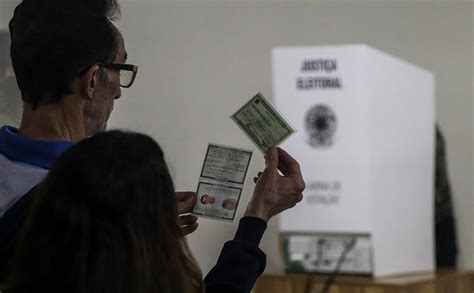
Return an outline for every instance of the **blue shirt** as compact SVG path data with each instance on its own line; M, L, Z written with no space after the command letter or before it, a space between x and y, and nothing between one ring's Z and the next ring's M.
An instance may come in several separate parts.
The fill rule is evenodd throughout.
M19 134L16 128L9 126L3 126L0 130L0 154L2 154L10 160L13 161L38 167L45 169L50 169L56 159L74 143L70 141L51 141L34 139L23 136Z

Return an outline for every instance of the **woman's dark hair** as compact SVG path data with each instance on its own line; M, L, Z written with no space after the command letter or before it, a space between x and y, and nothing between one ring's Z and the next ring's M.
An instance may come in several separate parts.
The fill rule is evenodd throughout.
M81 71L94 63L114 61L118 48L118 31L111 20L119 17L120 11L118 3L114 0L23 0L16 8L9 25L11 41L10 53L19 88L21 92L23 100L33 104L34 108L39 105L60 100L62 96L72 93L71 84Z
M111 131L93 136L78 143L68 150L57 160L36 194L8 275L7 293L45 292L52 293L112 293L203 292L202 275L191 255L179 228L177 209L174 187L159 145L151 138L142 134Z

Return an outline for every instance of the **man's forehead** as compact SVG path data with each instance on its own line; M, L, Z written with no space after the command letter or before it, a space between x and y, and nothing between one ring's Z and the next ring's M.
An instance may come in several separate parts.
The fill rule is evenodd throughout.
M125 49L124 39L123 38L121 34L119 32L118 37L118 48L116 57L116 61L119 62L125 62L127 59L128 55Z
M119 49L116 56L116 62L118 62L125 63L128 57L128 55L124 48L122 47L123 48L119 48Z
M125 52L124 48L119 48L118 52L117 53L115 62L124 63L125 63L128 57L128 55L126 51Z

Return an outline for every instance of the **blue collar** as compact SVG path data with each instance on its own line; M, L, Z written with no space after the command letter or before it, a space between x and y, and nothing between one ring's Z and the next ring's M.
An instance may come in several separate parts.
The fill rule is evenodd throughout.
M18 130L10 126L3 126L0 130L0 153L7 157L10 160L35 166L46 169L50 169L56 159L66 150L73 145L73 142L67 141L51 141L32 139L18 134Z

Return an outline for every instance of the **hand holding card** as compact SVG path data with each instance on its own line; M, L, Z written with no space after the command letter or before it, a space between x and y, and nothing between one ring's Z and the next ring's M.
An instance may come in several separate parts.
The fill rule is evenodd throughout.
M251 216L260 218L267 222L272 217L287 209L294 207L297 203L301 201L303 197L302 193L305 187L305 183L302 177L300 168L298 162L285 151L279 148L271 148L266 155L266 168L258 179L254 191L251 201L249 202L245 216ZM278 174L279 169L284 176Z

